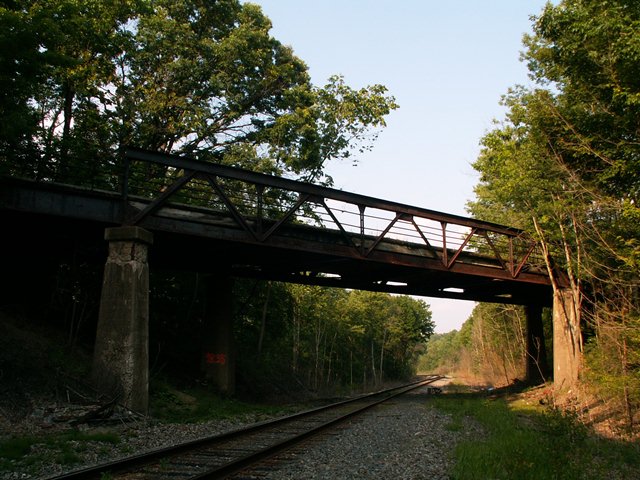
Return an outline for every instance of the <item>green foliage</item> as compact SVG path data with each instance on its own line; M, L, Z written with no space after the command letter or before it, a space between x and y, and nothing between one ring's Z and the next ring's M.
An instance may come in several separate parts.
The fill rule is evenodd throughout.
M421 372L428 373L454 371L457 364L460 354L461 345L459 344L460 336L458 330L454 330L444 334L434 334L428 341L426 347L426 352L420 358L419 368Z
M393 97L386 96L387 88L381 85L373 85L356 91L345 84L343 76L332 76L324 88L313 88L314 103L306 110L297 109L294 115L295 120L305 132L305 138L301 144L305 149L302 155L295 151L290 151L285 163L295 165L297 169L303 160L309 163L312 168L306 167L310 172L304 179L312 180L321 174L324 162L329 159L343 159L352 158L355 150L359 153L370 150L378 134L376 129L386 126L384 117L398 107ZM358 160L354 157L353 163ZM313 122L310 126L309 119Z
M434 328L429 307L423 301L403 296L251 280L235 279L233 290L234 337L237 363L238 394L245 398L281 398L289 393L307 389L320 392L356 388L378 384L386 379L408 378L415 373L419 356ZM208 311L206 305L212 293L206 286L208 280L202 275L182 272L156 271L151 274L151 308L150 351L152 378L165 375L177 379L179 387L192 387L194 381L199 379L202 344L192 339L207 336ZM170 394L165 403L167 408L171 407L172 399Z
M520 307L495 304L479 304L474 309L470 317L462 326L460 330L433 336L427 343L426 353L421 357L420 364L421 371L459 374L485 383L500 384L509 384L516 379L523 379L525 374L526 324L525 311ZM543 359L539 367L542 372L548 371L547 359ZM543 324L549 326L551 322L550 315L543 315Z
M308 180L322 180L324 161L350 157L355 150L368 150L385 116L398 106L383 86L375 85L354 91L339 77L332 77L324 88L312 86L304 62L270 35L271 23L257 5L236 0L194 0L60 1L40 0L11 2L0 7L0 46L5 53L0 59L0 112L7 121L0 125L0 160L9 160L13 173L66 181L70 175L92 181L101 176L105 182L114 180L110 170L125 145L191 155L204 160L232 164L267 172L290 172Z
M626 427L620 433L633 433L633 428L636 423L635 413L640 407L640 376L638 372L640 363L640 318L630 315L626 312L622 312L622 319L609 319L600 323L597 327L598 336L591 339L585 347L585 367L584 380L590 384L600 397L624 412Z
M476 420L482 426L483 432L479 438L464 440L456 447L455 455L456 463L451 477L457 479L510 479L514 478L531 479L547 478L562 479L597 479L610 477L633 478L640 467L638 446L630 443L615 442L592 435L572 417L564 415L556 411L542 411L534 412L514 407L502 399L489 400L477 395L451 395L434 400L436 407L451 413L454 427L467 417Z
M638 173L637 121L640 105L640 84L638 80L640 61L640 43L638 39L640 23L640 11L636 3L626 0L603 2L576 0L568 0L555 7L548 5L536 20L534 36L526 38L525 43L529 50L525 56L533 76L542 84L555 83L560 90L554 112L558 128L552 141L562 148L562 154L567 165L585 181L593 182L600 190L613 195L629 195L636 199L640 177Z
M0 444L0 457L6 460L17 460L26 455L34 444L38 442L38 440L32 437L19 437L3 441Z
M242 353L239 357L248 370L263 372L269 378L280 377L276 372L287 372L277 382L283 386L291 380L291 373L301 383L315 391L342 386L354 387L365 384L376 384L387 378L407 378L415 372L417 359L424 342L433 332L434 325L428 307L424 302L407 297L360 291L350 291L301 285L272 284L268 308L264 310L267 299L264 284L252 290L254 298L248 298L243 308L244 314L237 333ZM264 337L262 344L258 343L262 330Z
M636 2L621 0L602 2L590 0L564 0L555 5L549 3L534 21L534 33L525 37L525 50L522 56L537 84L536 88L514 88L503 100L508 111L505 120L483 138L483 151L474 165L481 175L476 191L477 199L468 206L476 216L522 227L537 235L556 265L568 272L573 292L581 305L583 331L588 348L586 375L604 391L607 387L625 407L630 427L637 411L638 369L637 357L640 345L631 332L635 331L639 314L640 265L638 261L640 169L640 82L640 10Z
M251 416L255 418L256 416L275 415L282 412L283 408L274 406L251 404L234 399L222 397L204 387L189 388L183 391L178 390L161 381L154 381L150 390L150 411L154 417L162 421L173 423L197 423L207 421Z

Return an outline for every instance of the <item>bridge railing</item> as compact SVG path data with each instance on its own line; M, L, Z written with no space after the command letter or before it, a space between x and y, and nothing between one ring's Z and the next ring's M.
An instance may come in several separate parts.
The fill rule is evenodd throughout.
M192 221L201 222L203 226L230 222L252 242L273 244L275 238L287 237L299 242L301 232L321 229L335 234L329 239L336 252L360 258L373 258L381 254L403 250L439 263L448 270L465 263L506 271L511 278L517 278L523 271L544 274L544 263L534 241L520 230L473 219L420 208L288 179L195 160L183 157L132 149L127 151L127 164L122 186L122 195L131 211L123 223L142 224L149 215L160 216L184 215L184 209L192 210ZM314 237L314 241L322 241L321 237Z
M306 242L311 238L316 242L325 242L325 251L334 251L339 255L374 259L389 253L411 255L448 269L468 264L505 271L508 277L517 278L523 271L545 275L544 263L535 242L520 230L464 217L439 212L288 179L200 161L184 157L131 149L121 159L97 158L90 161L22 161L11 164L0 162L0 174L26 178L39 182L62 183L97 191L105 191L122 196L125 211L124 224L144 224L148 216L178 219L188 213L190 222L202 224L203 230L217 224L236 229L247 241L274 245L275 239L287 240L289 246ZM320 230L327 235L313 235Z
M93 157L89 160L70 157L64 161L56 157L47 158L46 154L35 154L31 156L7 158L0 158L0 175L30 180L40 183L63 184L78 186L91 190L118 192L122 191L122 187L124 176L124 160L114 156Z

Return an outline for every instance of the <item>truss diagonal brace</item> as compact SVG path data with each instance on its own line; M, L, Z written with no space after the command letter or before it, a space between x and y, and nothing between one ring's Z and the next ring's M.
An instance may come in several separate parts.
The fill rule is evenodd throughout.
M375 248L389 231L397 221L401 218L402 214L397 212L396 211L395 217L389 224L382 233L378 236L374 242L366 252L364 255L366 257L370 256L369 255Z
M513 278L517 278L526 263L531 255L536 246L535 242L531 242L529 249L523 257L522 261L520 262L518 266L513 273Z
M451 260L448 261L447 266L446 264L447 269L450 269L456 261L458 257L462 252L472 237L474 235L475 235L478 229L475 227L473 227L470 232L466 237L465 239L451 259Z
M186 170L184 175L178 179L168 187L154 200L142 210L137 213L133 218L125 222L125 225L136 225L140 222L147 216L155 212L165 203L167 199L186 184L193 178L196 176L197 172L194 170Z
M487 242L492 249L496 257L496 258L500 263L502 267L505 271L507 271L513 275L513 271L509 269L507 264L506 263L503 259L494 243L491 239L487 233L486 229L485 231L482 231L482 235L487 241Z
M257 241L260 241L257 235L234 205L213 176L207 173L206 177L208 181L221 198L231 214L235 221Z
M294 206L291 207L280 220L271 227L259 240L263 242L267 239L284 223L297 211L299 207L305 203L309 198L311 194L300 194L298 199Z
M344 239L346 240L347 244L356 249L357 249L355 244L333 212L328 206L324 198L320 198L316 200L324 207L324 208L330 216L335 224L337 225Z
M410 220L415 229L425 243L425 246L426 244L428 250L434 255L434 259L438 259L438 254L434 247L431 244L427 238L422 230L416 222L413 216L410 216ZM403 221L407 219L403 217Z

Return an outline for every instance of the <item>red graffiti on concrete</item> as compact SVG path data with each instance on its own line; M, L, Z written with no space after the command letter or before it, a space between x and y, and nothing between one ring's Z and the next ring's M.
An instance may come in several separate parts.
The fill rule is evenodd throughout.
M207 352L206 354L205 352L205 363L210 365L212 364L225 365L227 361L227 357L226 354L222 353L211 353Z

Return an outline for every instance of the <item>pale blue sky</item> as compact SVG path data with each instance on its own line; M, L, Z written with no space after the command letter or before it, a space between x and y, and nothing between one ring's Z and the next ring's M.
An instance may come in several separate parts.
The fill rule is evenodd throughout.
M377 83L385 85L401 107L389 117L373 151L360 155L358 166L354 167L348 161L329 166L326 171L333 176L336 188L449 213L465 215L465 203L472 198L477 176L471 165L478 155L480 139L504 113L498 102L511 86L529 83L526 66L519 61L523 34L531 31L530 15L539 14L547 1L541 0L253 0L273 22L273 37L292 47L297 56L307 63L314 84L323 86L332 74L342 74L347 84L355 88ZM468 318L474 304L470 302L425 298L431 306L438 333L456 329Z

